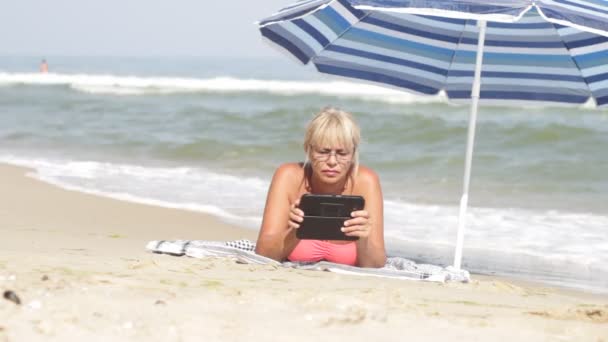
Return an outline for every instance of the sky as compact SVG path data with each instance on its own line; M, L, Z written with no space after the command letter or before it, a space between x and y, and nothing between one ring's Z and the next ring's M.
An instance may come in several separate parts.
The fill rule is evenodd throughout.
M55 0L51 1L29 0L3 1L0 17L0 56L31 56L35 55L54 56L239 56L245 54L252 57L271 57L279 54L263 43L254 22L270 15L285 6L292 4L295 0L109 0L100 1L80 0Z

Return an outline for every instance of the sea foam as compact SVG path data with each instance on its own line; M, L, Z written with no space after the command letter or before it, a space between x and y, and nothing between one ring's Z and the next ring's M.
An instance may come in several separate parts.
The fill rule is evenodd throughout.
M369 84L363 84L344 81L329 81L323 82L246 79L227 77L219 77L203 79L193 78L155 77L78 74L61 74L51 73L47 74L31 73L0 73L0 85L63 85L78 91L94 94L123 95L166 94L187 93L267 93L275 95L289 96L313 94L338 97L353 98L370 101L379 101L389 103L422 103L445 102L445 96L441 94L436 96L422 96L406 93L402 91Z

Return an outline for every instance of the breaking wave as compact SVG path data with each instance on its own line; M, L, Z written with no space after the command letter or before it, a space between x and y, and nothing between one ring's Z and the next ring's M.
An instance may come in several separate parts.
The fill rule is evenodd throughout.
M154 94L205 93L266 93L274 95L289 96L306 95L311 94L392 103L423 103L446 102L445 96L441 94L436 96L420 96L393 89L367 84L361 84L343 81L329 81L325 82L248 79L242 79L230 77L219 77L203 79L199 78L153 77L81 74L61 74L51 73L47 74L31 73L0 73L0 85L8 86L17 85L66 86L77 91L94 94L120 95L124 96Z

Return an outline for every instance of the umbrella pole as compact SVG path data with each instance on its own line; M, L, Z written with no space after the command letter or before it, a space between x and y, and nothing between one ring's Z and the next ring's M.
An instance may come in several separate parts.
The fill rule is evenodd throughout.
M468 130L465 164L463 184L463 193L460 202L456 247L454 259L454 266L457 270L461 268L462 253L464 237L465 221L468 203L468 196L471 170L472 158L475 135L475 131L480 91L481 68L483 59L483 52L485 40L486 26L485 20L478 21L479 32L474 79L471 96L472 99Z

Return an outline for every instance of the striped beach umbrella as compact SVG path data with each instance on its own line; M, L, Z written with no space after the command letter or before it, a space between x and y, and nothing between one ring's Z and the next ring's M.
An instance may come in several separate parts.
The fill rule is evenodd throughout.
M411 92L430 95L443 93L452 101L471 101L471 105L462 196L460 206L454 266L460 268L478 104L530 104L608 107L608 0L331 0L303 0L258 23L262 36L294 56L303 64L313 63L318 72L396 87Z

